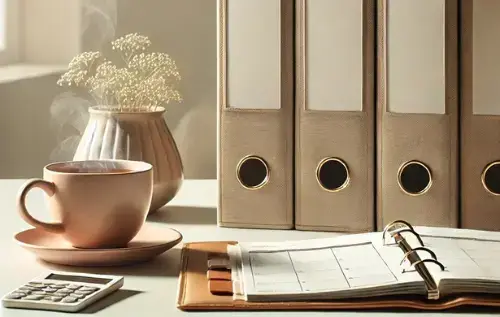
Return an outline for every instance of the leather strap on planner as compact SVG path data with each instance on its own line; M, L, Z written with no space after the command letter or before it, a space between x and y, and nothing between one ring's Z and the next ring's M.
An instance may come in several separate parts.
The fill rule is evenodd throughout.
M208 257L216 255L227 256L226 248L228 244L233 244L237 242L225 241L223 242L206 242L188 243L183 246L181 258L181 267L178 290L177 307L182 310L189 311L230 310L357 310L403 308L430 310L444 310L460 306L481 306L500 307L500 298L496 296L466 296L436 300L423 300L408 296L402 297L378 298L350 300L297 302L248 302L241 300L233 300L233 296L226 292L229 280L218 280L223 286L220 293L225 295L214 295L210 291L207 275L208 267Z

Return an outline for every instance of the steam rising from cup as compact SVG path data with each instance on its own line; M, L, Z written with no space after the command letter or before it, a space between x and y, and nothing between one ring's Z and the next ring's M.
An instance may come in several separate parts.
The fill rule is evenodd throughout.
M94 105L91 101L84 96L80 96L75 93L65 92L54 98L50 108L51 120L51 125L54 129L58 144L50 155L50 161L63 161L72 160L78 144L86 126L89 117L88 108ZM98 51L102 50L104 45L114 39L116 34L117 16L117 0L84 0L82 3L81 40L82 46L82 51Z
M64 172L90 173L104 173L113 172L114 170L121 169L122 165L118 162L108 161L68 161L54 170Z

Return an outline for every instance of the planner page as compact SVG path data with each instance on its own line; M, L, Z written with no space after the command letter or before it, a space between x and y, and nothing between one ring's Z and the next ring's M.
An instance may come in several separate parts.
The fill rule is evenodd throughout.
M444 271L436 265L426 264L429 270L438 280L445 279L469 279L496 280L500 281L500 241L483 240L462 238L457 239L442 237L427 237L423 237L424 244L436 254L438 261L445 267Z
M445 267L444 271L437 265L430 263L426 263L426 266L437 280L446 278L459 279L471 279L500 280L500 232L495 232L474 230L426 227L416 227L415 230L420 236L424 244L424 247L434 252L438 261ZM419 246L418 241L409 234L405 234L405 238L414 248ZM429 253L419 251L418 253L421 258L430 258Z
M421 227L414 227L423 242L423 248L416 251L420 259L430 259L434 256L425 250L432 251L438 262L442 264L443 268L434 263L428 262L424 264L438 285L441 294L477 292L500 293L500 232L445 228ZM415 236L408 231L402 234L412 248L422 247ZM396 252L392 255L389 247L385 246L380 250L387 259L391 256L397 257ZM401 264L407 272L416 272L408 260ZM389 260L389 264L395 262Z
M380 296L395 294L426 294L425 286L421 277L416 273L403 275L400 269L395 269L394 264L388 264L380 254L374 242L380 239L380 233L371 234L351 235L328 239L319 239L274 243L258 243L250 244L240 243L241 265L241 282L244 295L247 301L271 300L330 299L338 298ZM399 249L399 259L403 255Z

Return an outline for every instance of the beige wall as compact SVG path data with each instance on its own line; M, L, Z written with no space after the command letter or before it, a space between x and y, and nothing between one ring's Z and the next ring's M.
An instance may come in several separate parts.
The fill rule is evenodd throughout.
M123 35L130 32L138 32L151 37L155 51L168 52L177 62L183 77L181 89L185 101L181 104L171 104L167 106L166 120L177 142L184 162L186 178L216 178L216 4L215 0L84 0L82 46L84 50L102 49L102 43L107 43L110 38ZM0 178L23 178L40 176L40 170L47 162L69 158L71 151L56 151L62 139L71 135L72 129L60 129L61 117L54 120L50 115L54 100L64 91L56 85L57 76L52 75L0 85ZM70 117L63 116L66 122ZM70 104L66 110L73 109Z

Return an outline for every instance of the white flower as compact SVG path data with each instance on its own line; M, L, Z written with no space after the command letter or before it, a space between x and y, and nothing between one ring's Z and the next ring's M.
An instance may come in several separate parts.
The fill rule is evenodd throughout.
M108 60L104 59L100 52L86 52L78 55L70 62L68 70L57 82L61 86L65 85L86 88L99 104L113 109L117 107L122 110L147 111L160 105L174 101L181 102L182 98L180 93L173 84L181 79L179 71L175 62L168 54L155 52L151 53L144 52L152 43L147 37L136 33L132 33L111 42L113 50L120 52L124 62L124 67L119 67Z
M151 45L151 41L145 36L140 35L136 33L132 33L111 42L113 50L119 50L126 53L134 53L139 51L143 51Z

